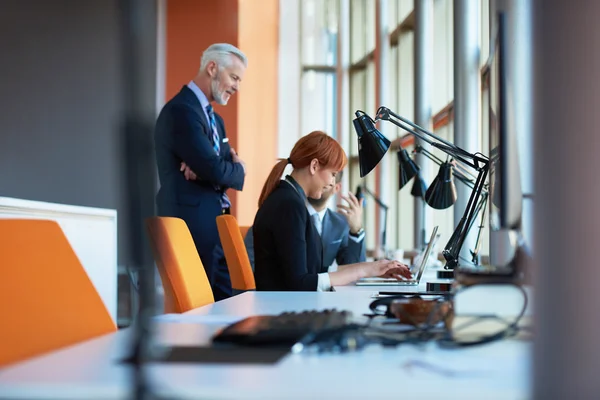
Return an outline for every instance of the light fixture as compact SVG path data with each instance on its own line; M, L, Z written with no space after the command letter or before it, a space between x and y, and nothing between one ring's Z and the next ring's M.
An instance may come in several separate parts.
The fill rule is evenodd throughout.
M399 189L403 188L414 176L418 174L420 168L418 167L410 157L406 149L402 149L397 153L399 165Z
M445 209L451 206L456 202L457 196L456 188L453 179L452 166L448 161L441 164L437 175L427 190L425 196L425 200L429 206L435 209Z
M472 154L443 139L393 112L386 107L380 107L374 120L360 110L355 112L356 118L353 122L359 138L359 159L361 163L361 177L363 177L373 169L381 159L389 147L389 142L375 127L376 121L383 120L390 122L425 142L449 155L455 160L475 169L478 173L473 185L473 189L462 217L442 253L446 261L445 269L455 269L459 264L459 253L475 218L489 168L489 158L479 153ZM426 192L426 200L428 196L432 204L440 207L456 200L456 190L452 182L452 167L449 163L441 168L436 179ZM385 144L385 150L375 157L373 149L378 143ZM365 167L363 170L363 157L365 161ZM368 141L370 147L364 147ZM360 152L365 152L364 157Z
M479 265L479 254L482 232L485 222L485 214L489 192L489 184L484 184L480 198L474 211L475 218L481 214L480 224L478 226L478 231L474 249L470 250L471 256L471 262L475 265ZM474 184L476 177L465 168L457 161L452 162L454 180L457 180L473 190ZM417 144L412 152L422 154L427 158L440 166L444 163L440 158L423 147ZM411 194L417 197L423 197L418 195L417 180L415 180ZM471 225L466 228L470 230L474 224L476 218L471 219ZM422 193L426 193L424 189Z
M358 118L353 121L354 127L357 133L358 137L359 157L360 175L361 178L367 175L381 160L389 148L391 143L387 138L376 129L371 119L367 117L363 119Z
M418 173L414 181L411 191L411 195L415 197L419 197L424 198L425 194L427 190L427 186L425 182L420 173Z

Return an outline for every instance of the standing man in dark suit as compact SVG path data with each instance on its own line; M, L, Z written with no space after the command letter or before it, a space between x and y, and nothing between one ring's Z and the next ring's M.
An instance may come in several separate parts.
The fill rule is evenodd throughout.
M211 103L226 105L230 97L237 92L247 65L246 56L237 48L229 44L213 44L203 52L199 71L195 78L186 85L163 107L156 122L155 135L155 147L160 186L156 199L159 216L171 216L183 219L188 226L205 269L216 301L231 297L232 292L230 279L216 225L216 217L230 212L230 201L225 191L229 189L242 190L246 171L244 163L229 145L222 117L214 112Z
M363 207L361 202L351 193L347 196L342 196L348 205L339 205L340 213L330 210L327 206L329 199L341 190L342 170L336 176L335 185L328 189L324 189L320 199L315 199L308 197L306 206L321 240L323 255L323 264L320 272L334 271L337 265L346 265L366 261L365 235L362 226ZM244 240L252 267L254 267L254 256L253 235L251 227L248 231Z

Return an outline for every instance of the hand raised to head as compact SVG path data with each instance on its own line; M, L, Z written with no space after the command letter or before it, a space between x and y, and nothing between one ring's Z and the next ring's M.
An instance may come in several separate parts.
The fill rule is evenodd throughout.
M357 199L353 193L349 193L348 195L342 195L342 199L346 201L348 205L339 204L338 209L341 214L344 215L349 225L351 233L357 233L362 228L363 210L362 202Z

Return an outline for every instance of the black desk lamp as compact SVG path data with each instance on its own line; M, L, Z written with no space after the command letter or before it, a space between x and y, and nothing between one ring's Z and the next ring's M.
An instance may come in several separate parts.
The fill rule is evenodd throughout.
M391 142L376 129L373 123L369 119L368 123L364 123L364 121L359 119L353 120L354 126L358 136L359 157L360 175L361 178L367 175L380 161L390 147Z
M489 193L488 188L488 184L484 184L481 193L480 197L474 212L475 217L471 220L470 224L467 228L467 233L471 229L475 221L475 219L481 212L481 222L478 227L478 231L475 248L470 250L471 256L471 262L477 266L479 263L479 255L481 235L485 220L485 212L487 205L487 201ZM456 162L450 162L451 166L454 171L453 177L467 186L473 190L476 177L467 170L462 167L460 163ZM422 154L441 167L442 169L447 162L445 162L429 151L420 145L416 145L413 152ZM415 191L415 187L421 185L417 185L417 180L416 180L412 190Z
M476 216L477 205L482 193L489 168L489 159L480 153L472 154L443 139L393 112L386 107L380 107L374 120L361 110L355 112L356 118L353 123L359 137L359 159L361 163L361 177L370 172L381 159L389 147L389 141L376 129L374 124L379 120L388 121L401 128L434 147L438 148L456 160L475 169L478 173L467 206L463 215L442 253L446 261L445 269L456 269L459 264L459 254L468 232ZM436 194L438 189L447 194L437 197L431 196L431 203L438 205L442 205L450 200L452 196L451 184L448 183L448 177L445 171L442 175L438 174L437 190L429 188L427 192ZM375 159L373 150L377 144L382 144L381 148L386 147L382 154L379 150L377 161L373 164ZM364 156L370 163L366 165L371 168L363 170L361 151L366 151L370 152ZM370 144L368 149L364 149L366 143Z
M456 188L453 179L453 172L452 165L448 162L442 162L438 173L425 193L425 200L428 205L435 209L441 210L451 207L456 201L457 197Z
M396 154L398 155L399 169L399 189L402 189L413 177L417 175L420 169L409 156L406 149L402 149Z
M427 186L426 183L422 177L421 174L417 174L417 175L414 181L411 191L411 195L415 197L419 197L423 198L424 197L427 190Z

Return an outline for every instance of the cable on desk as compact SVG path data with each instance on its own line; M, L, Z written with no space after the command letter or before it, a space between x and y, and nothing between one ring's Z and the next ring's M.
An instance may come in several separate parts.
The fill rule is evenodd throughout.
M520 329L518 325L526 311L528 303L528 296L523 287L517 284L513 284L523 296L523 305L517 317L511 321L494 314L484 314L478 315L454 328L449 327L436 321L447 321L454 311L453 307L449 307L447 311L441 315L440 307L461 293L480 284L460 288L455 292L440 296L422 324L416 324L402 331L392 331L373 324L375 318L389 316L389 311L383 312L378 308L385 305L388 309L394 299L405 299L413 296L394 296L374 301L369 305L374 314L366 315L370 319L365 323L361 324L353 323L340 327L322 330L308 335L291 350L295 353L306 352L346 352L359 350L370 344L377 344L388 347L404 344L423 345L430 342L434 342L445 348L459 348L484 344L510 337L518 333ZM479 337L475 340L466 341L457 339L455 333L482 321L493 319L506 323L506 328L499 332ZM400 319L410 321L413 317L406 312L406 317ZM405 313L401 307L398 312Z
M526 311L528 303L527 293L521 285L513 284L523 296L523 305L517 317L511 322L507 322L505 318L495 315L478 315L454 329L448 329L432 323L432 319L436 316L443 302L439 301L430 312L425 323L401 332L393 332L371 325L372 319L378 316L386 316L387 312L382 314L377 311L377 307L383 305L389 306L394 299L405 298L407 296L386 298L386 301L375 301L371 303L371 309L374 313L365 329L364 334L373 341L382 340L384 345L415 344L422 344L433 340L445 348L455 348L479 345L510 337L518 333L520 329L518 325ZM476 340L466 341L457 340L453 333L487 319L496 319L507 323L507 327L499 332L481 337ZM461 288L447 298L452 298L470 288L482 285L474 285ZM454 310L452 308L438 320L445 321Z
M516 284L512 284L512 286L516 287L522 295L523 299L523 305L517 317L502 331L493 334L480 336L477 340L465 341L457 340L453 333L459 329L448 330L443 338L437 342L442 346L448 348L466 347L490 343L494 341L507 338L516 335L520 329L518 325L525 313L528 305L528 298L527 293L521 285ZM471 325L485 319L491 318L490 315L474 316L474 320L469 324L464 324L459 328L463 329L467 326ZM504 318L496 316L492 317L496 319L504 320ZM470 288L474 286L469 286Z

